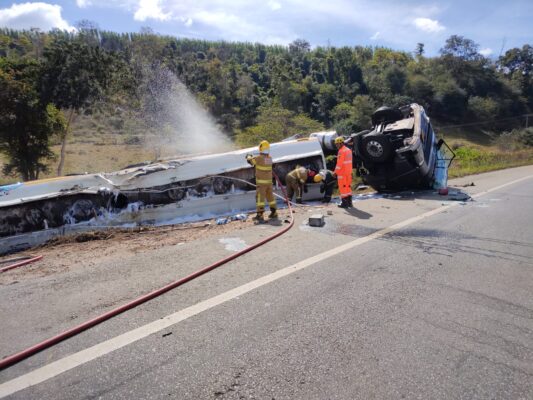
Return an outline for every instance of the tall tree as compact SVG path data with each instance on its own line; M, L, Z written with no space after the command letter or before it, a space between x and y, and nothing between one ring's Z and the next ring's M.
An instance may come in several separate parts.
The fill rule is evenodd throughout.
M424 47L424 43L419 43L421 42L417 43L414 53L414 54L417 58L421 58L424 54L425 50Z
M446 41L444 47L440 49L441 56L449 56L458 58L464 61L475 61L479 60L484 57L479 53L479 45L472 40L458 35L451 35Z
M38 69L36 63L29 61L9 62L5 60L0 60L0 111L0 151L8 155L8 161L3 168L3 173L7 175L18 173L24 181L38 179L40 172L48 171L44 161L52 159L53 154L49 147L49 139L53 134L62 132L65 127L65 122L62 114L51 104L42 104L35 88L36 74Z
M68 117L65 131L61 139L61 146L60 159L57 171L58 176L62 175L65 158L67 138L74 114L90 104L95 99L103 95L111 77L112 73L113 57L98 46L90 45L81 40L58 39L47 48L44 53L44 61L40 78L40 89L42 97L44 103L53 103L60 109L66 111Z
M520 48L514 48L507 51L504 55L499 58L498 64L499 68L520 90L522 94L527 100L531 108L533 108L533 46L527 44Z

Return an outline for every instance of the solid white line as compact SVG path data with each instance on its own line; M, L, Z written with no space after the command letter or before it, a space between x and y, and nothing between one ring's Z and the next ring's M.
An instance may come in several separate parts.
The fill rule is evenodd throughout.
M445 211L459 203L452 203L411 218L366 236L352 241L311 257L216 296L140 327L46 365L0 385L0 398L7 396L50 379L62 373L100 357L167 328L202 312L234 299L260 287L268 284L346 251L375 239L380 238L389 233L400 229L424 219ZM533 177L527 176L476 194L472 197L476 198Z

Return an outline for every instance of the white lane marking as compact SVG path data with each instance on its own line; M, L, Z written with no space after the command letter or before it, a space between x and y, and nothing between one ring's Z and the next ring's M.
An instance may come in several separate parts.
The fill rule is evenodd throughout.
M265 276L184 309L160 319L68 356L6 382L0 385L0 398L5 397L19 391L41 383L65 372L130 344L169 327L198 314L243 295L251 291L341 253L417 222L424 219L440 213L457 205L459 203L453 203L416 216L366 236L352 241L306 259ZM476 194L471 197L476 198L533 177L527 176Z

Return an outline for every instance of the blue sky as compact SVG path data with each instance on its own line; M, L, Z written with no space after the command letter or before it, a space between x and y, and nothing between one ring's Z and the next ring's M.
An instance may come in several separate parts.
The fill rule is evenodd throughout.
M427 56L436 55L448 37L453 34L462 35L478 43L483 54L496 58L502 50L533 43L533 0L496 1L490 0L455 0L434 2L417 0L392 1L352 0L266 0L260 1L226 0L45 0L38 2L0 0L0 26L20 29L36 27L46 30L53 28L70 29L80 20L85 19L95 22L101 29L122 32L137 32L143 27L150 27L157 33L175 36L213 40L243 41L285 45L298 38L306 39L314 46L351 46L360 45L385 46L400 50L412 51L418 42L424 42Z

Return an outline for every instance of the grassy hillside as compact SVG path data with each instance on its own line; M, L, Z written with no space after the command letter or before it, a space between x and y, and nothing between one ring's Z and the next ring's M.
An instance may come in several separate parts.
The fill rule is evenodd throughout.
M527 146L523 143L519 141L516 135L497 135L489 131L472 128L462 128L448 129L444 128L438 132L438 136L444 138L448 144L456 153L456 157L450 169L449 174L450 177L457 177L489 171L520 166L524 165L533 164L533 147Z

